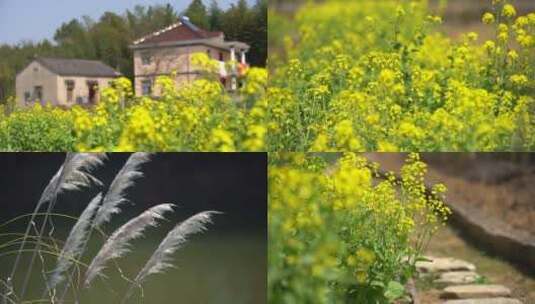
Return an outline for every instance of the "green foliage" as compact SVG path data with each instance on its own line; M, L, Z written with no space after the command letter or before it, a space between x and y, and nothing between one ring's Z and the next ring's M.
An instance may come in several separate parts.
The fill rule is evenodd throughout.
M222 26L223 12L219 6L216 0L212 0L209 9L209 19L208 21L210 30L214 31L221 28Z
M267 0L257 0L253 7L249 7L245 0L237 0L237 4L233 4L224 14L221 22L223 31L228 40L236 40L245 42L249 44L251 48L248 54L248 60L252 65L259 66L265 66L266 62L267 54Z
M0 145L2 150L6 151L70 151L74 150L75 137L73 131L74 128L72 116L66 111L59 109L37 105L30 111L25 111L17 110L7 117L0 116Z
M488 278L484 276L478 275L475 281L475 284L489 284L489 280Z
M503 0L494 2L493 13L484 14L483 21L497 34L489 41L480 41L476 32L465 33L459 41L453 41L439 32L435 27L442 22L441 17L431 15L425 1L378 1L356 0L349 2L345 1L309 2L301 8L295 16L294 27L298 29L297 39L284 38L285 23L279 24L281 17L270 20L269 27L275 29L284 43L286 58L275 58L270 91L270 151L475 151L532 150L535 146L535 93L535 12L525 16L516 16L515 8Z
M119 71L128 78L133 79L133 67L132 52L129 47L133 40L177 22L178 15L171 5L164 5L144 6L138 5L121 15L106 11L97 22L86 16L63 23L56 31L54 37L55 46L48 39L40 42L24 42L14 45L0 44L0 102L4 102L8 96L14 95L16 73L21 71L35 56L89 59L100 60ZM264 66L267 58L267 0L258 0L254 6L248 7L246 2L238 2L225 11L219 9L215 0L208 13L201 0L194 0L191 4L189 9L182 13L189 15L193 23L203 28L215 31L223 31L229 39L242 41L251 45L248 61L254 66Z
M417 154L411 154L401 170L399 180L390 175L385 179L377 180L377 165L349 152L332 164L311 154L299 153L273 153L271 157L269 171L269 210L268 303L317 303L386 304L405 297L406 293L403 285L416 274L415 265L430 237L448 218L450 211L443 203L445 188L442 184L435 185L430 195L425 193L424 178L426 167Z
M202 28L209 28L209 23L207 11L205 6L202 1L203 0L192 0L192 1L188 7L184 12L183 15L189 17L190 21L194 24Z
M384 293L384 297L386 298L388 302L392 302L402 297L405 293L405 289L403 285L398 282L394 281L390 281L388 284Z
M170 77L158 77L156 84L161 96L157 99L133 97L131 82L125 78L116 79L112 87L103 90L99 104L89 109L77 106L69 110L36 105L30 108L17 110L9 116L0 115L0 150L31 151L171 151L258 151L265 150L267 101L266 97L267 79L266 70L259 68L250 68L243 79L243 87L239 94L231 95L225 91L220 82L207 71L204 79L199 79L178 88ZM195 57L195 61L204 69L213 69L214 63L203 53Z

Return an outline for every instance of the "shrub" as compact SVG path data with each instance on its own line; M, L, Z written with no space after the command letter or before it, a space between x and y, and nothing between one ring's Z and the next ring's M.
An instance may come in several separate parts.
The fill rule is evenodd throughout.
M131 82L125 78L117 79L112 87L102 90L100 102L93 108L89 109L76 106L70 110L62 110L48 106L44 107L37 105L31 108L17 110L9 116L0 116L0 150L109 151L251 151L265 150L267 100L266 95L267 75L264 69L250 68L243 80L243 88L238 96L226 92L218 80L208 76L176 89L171 77L159 77L156 84L162 95L157 99L144 97L138 98L133 97Z
M378 167L361 157L351 153L346 154L330 166L323 159L310 155L296 153L290 154L276 154L271 161L269 173L269 252L268 293L269 303L389 303L406 295L403 286L414 274L414 265L432 234L447 218L451 211L443 203L445 188L441 183L434 186L431 194L426 194L423 177L427 168L417 154L410 155L401 171L398 181L391 172L384 180L376 180Z
M2 150L21 151L72 151L75 147L75 135L73 131L74 125L73 119L69 112L58 108L53 108L49 106L42 107L41 105L37 104L29 110L17 110L8 116L0 117L0 143Z
M269 117L269 151L300 151L353 150L376 151L454 151L532 150L535 144L533 109L535 88L535 13L517 17L514 8L504 0L494 2L494 12L483 15L483 21L497 33L492 40L480 41L476 33L467 33L456 43L434 29L442 22L441 17L429 15L425 1L329 1L319 4L310 2L299 10L295 18L298 35L297 43L286 37L286 60L272 62L274 72L271 79Z

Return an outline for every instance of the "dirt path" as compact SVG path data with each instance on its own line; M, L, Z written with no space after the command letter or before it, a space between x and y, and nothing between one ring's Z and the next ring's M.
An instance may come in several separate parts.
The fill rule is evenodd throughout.
M422 157L428 165L428 170L425 180L431 184L438 183L444 183L448 190L446 194L448 201L466 209L480 214L484 221L496 223L508 230L514 230L526 239L535 238L535 205L533 201L535 190L532 186L535 182L535 173L532 166L525 168L498 161L489 162L482 159L471 159L472 154L445 154L421 153ZM379 163L383 169L398 172L406 159L406 154L402 153L397 154L387 153L368 153L364 155L371 160Z
M521 300L525 304L535 304L535 277L528 275L527 269L523 269L519 266L511 264L496 256L492 256L481 248L477 248L467 241L459 231L449 225L440 229L432 239L425 254L436 257L450 257L470 262L477 268L477 273L482 276L476 283L497 284L505 286L511 290L511 297ZM479 203L474 207L474 211L481 212L488 218L498 213L494 212L485 213L490 208L484 204L494 206L496 210L503 210L502 215L510 207L505 200L507 195L511 195L512 191L497 190L495 185L467 183L466 179L460 177L458 172L450 176L431 167L426 178L434 182L445 182L448 187L448 198L460 202ZM442 290L428 279L420 279L417 283L417 288L420 294L422 304L445 303L439 296ZM382 168L398 172L405 159L405 155L384 153L366 153L365 156L371 160L380 163ZM526 220L520 227L533 231L533 225L528 223L533 223L533 213L529 210L525 210L521 213L514 214L519 217L523 216ZM530 185L524 185L515 190L527 192L532 197ZM518 192L514 201L520 201ZM510 225L512 221L503 221L504 217L500 220ZM456 167L449 163L447 167ZM531 201L525 198L526 203Z
M483 277L478 283L505 285L511 290L511 297L521 300L525 304L535 304L535 279L524 274L510 264L498 258L487 255L486 253L475 248L462 239L456 231L447 226L438 231L427 248L426 255L438 257L451 257L469 262L473 264L477 267L477 273ZM417 283L417 287L422 304L433 304L444 303L440 298L441 289L436 288L428 279L419 279Z

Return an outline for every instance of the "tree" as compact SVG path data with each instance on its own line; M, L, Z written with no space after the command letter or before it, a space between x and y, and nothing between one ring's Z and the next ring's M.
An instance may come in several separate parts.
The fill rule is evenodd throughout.
M177 15L174 9L171 5L170 3L167 3L165 7L164 9L163 7L163 14L162 19L163 23L170 24L174 23L176 21L177 17Z
M268 33L267 24L267 16L268 0L258 0L253 8L254 19L255 23L253 31L253 42L252 44L253 52L250 53L254 55L250 57L250 62L254 65L264 66L266 64L267 56L268 41L267 37Z
M212 0L209 11L209 29L212 31L220 30L222 26L222 18L223 12L219 6L216 0Z
M191 22L201 28L205 29L209 28L209 22L206 8L202 1L203 0L193 0L188 7L183 13L182 15L187 16Z
M173 7L169 3L165 6L151 6L148 10L145 6L136 5L133 11L127 10L125 18L133 39L139 38L147 34L172 24L177 21L178 16Z
M166 5L144 6L137 5L132 10L128 10L122 15L106 12L100 19L94 20L86 16L63 23L56 31L54 37L54 44L47 40L36 42L27 41L14 45L0 45L0 102L4 101L15 93L15 81L16 73L20 71L26 66L37 56L89 59L100 60L117 69L125 76L133 80L133 67L132 52L129 47L132 41L176 22L178 15L171 4ZM267 53L267 0L258 0L254 6L250 7L245 0L238 0L225 11L220 8L217 0L212 0L208 11L201 0L193 0L189 6L181 15L187 15L194 24L202 28L214 31L223 31L228 40L239 40L247 43L252 46L247 59L251 64L261 66L265 65Z
M125 20L120 16L114 13L106 12L101 18L98 24L91 29L91 34L96 51L97 57L112 67L121 70L127 71L130 73L132 63L131 60L132 53L129 47L132 40L130 31Z
M67 57L71 57L94 58L94 49L89 38L86 27L79 21L76 18L67 23L63 23L60 28L55 31L54 39L60 47L62 56ZM84 22L88 22L87 18Z
M251 47L248 56L248 62L256 66L265 66L267 55L267 0L258 0L253 7L249 7L246 0L239 0L236 4L232 4L230 8L223 14L222 23L222 29L226 36L230 40L238 40L248 43Z

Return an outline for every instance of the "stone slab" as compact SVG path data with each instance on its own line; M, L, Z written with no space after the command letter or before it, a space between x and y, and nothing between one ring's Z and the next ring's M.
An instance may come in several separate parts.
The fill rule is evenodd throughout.
M501 298L492 298L472 299L450 300L443 302L443 304L521 304L523 303L519 300L511 298L510 298L499 297Z
M441 297L447 299L462 299L483 298L504 297L508 297L511 295L511 291L507 287L500 285L461 285L457 286L450 286L445 288L441 294Z
M438 278L433 282L436 284L442 286L453 285L472 284L476 282L480 276L476 273L472 271L453 271L451 272L445 272L440 274Z
M476 269L475 265L465 261L453 258L447 257L440 258L436 257L425 257L431 262L425 261L420 261L416 263L417 270L423 273L436 273L440 272L463 271L475 271Z

